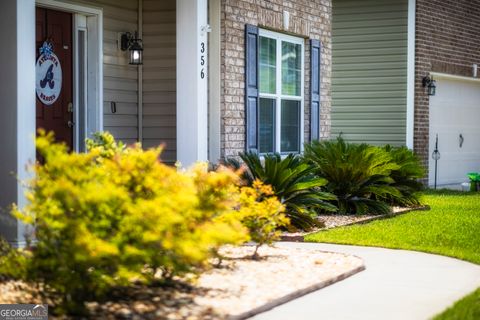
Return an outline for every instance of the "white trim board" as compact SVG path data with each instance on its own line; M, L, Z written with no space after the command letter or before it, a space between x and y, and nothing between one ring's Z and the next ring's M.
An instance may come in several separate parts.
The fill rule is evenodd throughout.
M212 163L217 163L221 157L221 72L221 0L209 0L209 24L212 30L209 34L208 63L209 68L208 71L208 94L208 107L209 119L208 128L209 132L208 143L208 147L209 161Z
M416 0L408 0L408 16L407 47L407 92L406 103L407 101L406 110L406 145L409 149L413 149L414 145L414 115L415 105L414 107L415 99L415 25L416 17L415 13L416 5Z
M36 6L38 6L62 11L66 11L74 13L78 13L89 16L94 15L102 15L103 17L103 12L102 8L98 7L87 6L78 4L68 3L56 0L36 0L35 2Z
M456 75L443 73L434 72L430 72L430 75L435 79L433 80L440 79L447 79L463 81L470 82L480 82L480 78L476 78L463 76Z

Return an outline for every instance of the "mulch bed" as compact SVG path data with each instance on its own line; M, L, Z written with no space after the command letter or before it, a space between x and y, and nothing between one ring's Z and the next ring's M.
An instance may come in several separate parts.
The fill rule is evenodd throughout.
M309 249L263 247L258 251L261 257L258 261L248 258L253 252L253 247L246 246L238 247L228 246L222 249L222 254L227 257L220 267L211 269L196 277L190 277L187 285L186 277L170 286L156 287L135 286L125 290L118 290L111 295L111 301L99 303L95 302L86 303L93 319L166 319L170 320L183 319L193 320L228 319L243 319L272 308L293 299L341 280L364 269L363 260L354 256ZM17 281L0 281L0 303L48 303L52 306L52 302L41 298L41 288ZM51 317L51 319L66 319L69 317Z

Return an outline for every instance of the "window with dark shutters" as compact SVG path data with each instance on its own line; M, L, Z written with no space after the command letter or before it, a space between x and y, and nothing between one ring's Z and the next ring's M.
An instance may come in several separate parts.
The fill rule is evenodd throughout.
M261 153L279 152L280 153L301 152L304 139L303 133L304 109L304 39L266 30L247 24L245 28L245 109L246 131L246 150ZM310 140L318 140L320 135L320 59L321 45L320 41L311 39L310 44L311 61L310 66L310 104L311 108L310 123Z

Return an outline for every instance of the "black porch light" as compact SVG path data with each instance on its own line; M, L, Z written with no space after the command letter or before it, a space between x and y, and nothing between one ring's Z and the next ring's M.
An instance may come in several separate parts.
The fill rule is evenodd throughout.
M427 76L422 79L422 81L423 87L427 87L428 89L428 95L430 96L434 96L436 92L436 81L432 78L434 77Z
M129 32L123 33L121 36L121 50L124 51L129 50L129 65L143 65L143 49L142 40L138 38L138 34L135 30L134 36Z

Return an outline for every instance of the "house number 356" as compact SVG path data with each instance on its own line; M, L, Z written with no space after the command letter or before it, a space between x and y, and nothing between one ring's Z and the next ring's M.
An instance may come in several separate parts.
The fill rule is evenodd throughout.
M205 43L203 42L201 42L200 47L200 54L201 52L200 58L200 62L201 68L200 75L201 79L204 79L205 77L204 64L205 66L205 54L204 56L205 50Z

